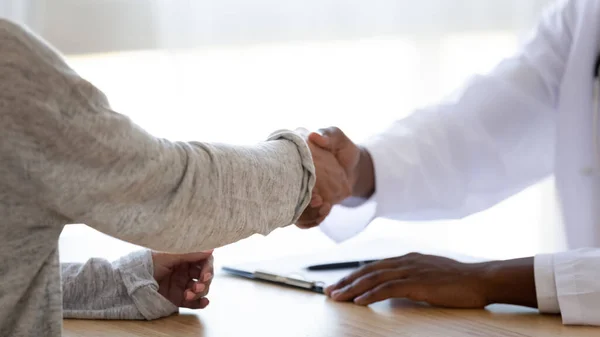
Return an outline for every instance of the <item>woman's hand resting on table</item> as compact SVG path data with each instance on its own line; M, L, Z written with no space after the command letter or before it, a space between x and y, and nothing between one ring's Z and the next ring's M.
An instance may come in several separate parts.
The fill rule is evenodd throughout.
M154 277L159 286L159 293L176 306L184 308L197 309L203 309L209 304L209 300L206 298L213 278L213 258L212 251L198 253L182 254L172 254L152 251L152 256L154 268Z

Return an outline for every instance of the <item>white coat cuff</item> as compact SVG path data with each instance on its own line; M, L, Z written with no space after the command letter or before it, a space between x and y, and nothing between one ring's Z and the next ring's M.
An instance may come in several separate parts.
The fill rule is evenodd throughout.
M351 206L347 207L340 205L333 207L329 215L319 227L322 232L335 242L343 242L355 236L363 231L369 224L373 220L376 206L372 200L371 200L357 204L351 204Z
M394 195L384 189L385 185L386 176L397 172L398 163L390 163L387 159L389 154L385 145L386 143L385 138L379 135L369 139L366 143L361 144L370 154L373 161L375 177L374 176L376 193L368 199L352 197L347 199L340 205L334 207L330 214L320 226L320 228L328 237L337 242L341 242L350 239L364 230L377 216L379 210L383 207L389 207L393 208L397 198L393 197Z
M538 308L541 312L555 314L560 312L560 310L554 273L554 257L550 254L544 254L538 255L534 258L534 265L535 283L537 296Z
M389 183L395 181L402 181L405 174L402 166L403 161L395 160L390 160L390 153L394 152L390 148L389 141L384 136L378 135L370 139L362 145L369 153L374 167L375 193L371 198L375 205L373 217L377 217L383 214L394 214L402 203L401 200L403 192L397 189L397 187ZM398 175L400 179L397 179Z
M351 238L362 232L373 220L376 217L379 201L378 195L382 194L377 192L371 198L365 199L366 198L351 197L343 201L342 204L334 207L329 215L319 227L323 233L336 242L342 242ZM385 150L379 149L380 147L375 145L376 140L374 139L366 144L362 144L372 156L375 169L376 190L381 183L377 180L386 172L378 172L375 163L381 161L379 156L384 155ZM386 197L382 197L382 201L385 201ZM388 199L393 199L388 195Z
M554 264L557 292L562 318L563 324L568 325L600 325L600 312L598 305L600 297L597 284L600 273L595 272L599 265L597 262L600 256L597 249L581 249L559 253L554 255Z

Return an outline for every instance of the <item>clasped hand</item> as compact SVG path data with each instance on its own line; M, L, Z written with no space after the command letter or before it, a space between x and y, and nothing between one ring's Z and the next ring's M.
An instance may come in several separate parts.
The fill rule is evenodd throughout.
M305 210L296 225L301 228L309 228L319 225L331 211L332 206L351 196L356 177L355 171L360 157L360 150L351 140L346 137L342 131L334 127L329 127L309 134L303 130L298 130L306 139L312 155L316 172L316 183L313 191L311 203Z

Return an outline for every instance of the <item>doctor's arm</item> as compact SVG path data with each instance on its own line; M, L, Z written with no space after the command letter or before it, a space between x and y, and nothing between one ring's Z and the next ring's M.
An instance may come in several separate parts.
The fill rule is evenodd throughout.
M576 1L563 1L545 15L535 34L518 55L503 62L488 76L476 78L454 102L428 109L405 120L398 121L388 130L360 148L353 148L350 141L337 129L322 130L323 136L312 134L311 139L322 146L332 148L338 156L352 157L355 171L355 196L374 199L377 204L376 216L386 216L398 219L432 219L464 216L491 206L552 172L554 114L560 82L571 43L572 14ZM536 307L545 313L561 313L565 324L600 325L600 249L587 249L506 261L495 261L478 264L467 264L441 257L412 254L367 265L326 290L336 300L350 300L365 305L388 298L408 298L449 307L482 307L492 303L506 303ZM338 220L334 217L326 220L332 222Z
M444 307L461 308L482 308L491 304L510 304L538 308L542 313L555 314L561 313L564 325L591 325L600 326L600 255L600 249L581 249L562 253L503 261L493 261L478 263L464 263L443 257L417 254L410 254L373 263L365 266L326 289L326 293L336 301L353 301L360 305L367 305L391 298L405 298Z

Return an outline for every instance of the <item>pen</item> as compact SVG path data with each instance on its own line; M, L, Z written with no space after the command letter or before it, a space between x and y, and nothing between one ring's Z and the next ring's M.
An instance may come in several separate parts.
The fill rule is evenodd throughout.
M343 262L326 264L314 265L307 267L308 270L313 271L322 271L331 270L344 269L357 268L370 263L378 261L379 260L366 260L364 261L357 261Z

